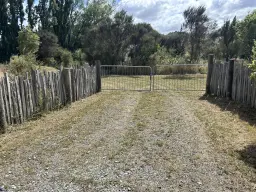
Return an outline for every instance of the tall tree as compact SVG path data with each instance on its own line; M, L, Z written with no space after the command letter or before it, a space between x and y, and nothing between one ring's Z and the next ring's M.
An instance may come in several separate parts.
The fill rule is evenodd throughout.
M60 45L68 49L70 41L73 25L75 22L76 24L77 15L79 11L79 9L83 4L81 0L55 0L53 4L52 16L56 22L53 24L53 28L54 32L58 37Z
M256 39L256 10L254 10L254 11L246 16L245 19L240 22L238 22L237 29L237 35L241 45L240 48L240 56L242 56L242 58L251 59L252 52L252 48L254 44L254 40Z
M172 49L176 55L181 55L185 54L185 47L187 43L188 38L188 34L185 32L172 32L165 36L163 43L162 41L162 43L167 49L169 52L169 49Z
M206 24L209 20L208 16L205 13L206 9L204 6L201 6L197 7L190 7L186 10L183 13L183 14L185 21L183 25L188 31L189 32L190 46L190 58L191 62L196 61L198 60L200 55L201 51L202 42L205 37L207 30L207 26Z
M26 11L28 19L28 23L29 23L31 29L33 29L35 26L37 21L37 17L36 12L34 5L34 0L27 0L27 6Z
M236 24L236 17L234 17L232 22L230 22L230 20L225 21L223 26L221 28L221 34L225 48L224 51L224 56L226 57L226 61L228 61L229 58L233 56L232 54L231 56L230 44L234 42L236 34L236 28L235 30Z
M149 65L150 56L157 51L157 47L160 42L161 38L161 35L150 26L152 25L145 23L139 23L135 25L133 33L131 37L131 49L129 55L131 59L132 65Z
M38 5L34 7L39 18L39 19L40 28L43 30L49 30L51 27L52 21L53 23L53 18L51 18L51 15L53 3L55 1L51 0L39 0Z
M7 4L7 0L4 0L0 1L0 62L2 62L8 60L10 56L10 46L8 42L8 27L9 29L8 22L8 16L7 9L8 11Z

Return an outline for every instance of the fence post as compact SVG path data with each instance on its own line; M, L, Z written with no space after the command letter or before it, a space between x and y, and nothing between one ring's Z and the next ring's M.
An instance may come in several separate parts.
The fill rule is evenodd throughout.
M229 62L228 74L228 78L227 91L227 97L232 98L232 87L233 81L234 65L234 59L231 59Z
M66 95L67 103L71 103L72 101L72 94L71 79L71 72L70 68L65 68L62 70L63 76L63 80L65 81L63 81L66 93Z
M96 93L100 92L101 90L101 64L99 60L97 60L96 62L95 60L96 66Z
M4 134L6 131L7 126L6 117L5 113L6 113L4 108L3 93L3 87L0 87L0 134Z
M211 79L213 68L214 55L213 54L209 54L208 59L208 70L207 74L206 89L206 94L211 94L210 89L210 85Z

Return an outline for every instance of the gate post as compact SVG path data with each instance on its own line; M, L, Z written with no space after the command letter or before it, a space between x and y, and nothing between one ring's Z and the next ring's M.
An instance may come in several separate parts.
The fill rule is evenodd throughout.
M213 69L214 56L213 54L209 54L208 59L208 70L207 74L206 89L206 94L211 94L210 89L211 78Z
M234 59L231 59L229 62L228 73L228 77L227 92L227 97L231 98L232 96L232 87L233 81L234 65Z
M101 64L99 60L97 60L96 62L95 60L96 68L96 93L100 92L101 90Z

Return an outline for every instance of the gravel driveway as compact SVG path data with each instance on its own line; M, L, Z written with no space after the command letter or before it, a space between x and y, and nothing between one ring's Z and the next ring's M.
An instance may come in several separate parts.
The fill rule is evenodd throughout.
M208 133L205 124L196 114L190 101L182 94L166 92L103 92L78 102L72 106L59 111L48 114L38 120L29 122L23 125L11 128L8 134L0 136L0 185L7 191L27 191L31 192L70 191L112 191L136 191L141 192L152 191L219 191L256 191L255 184L245 175L236 169L235 174L228 171L238 165L231 160L229 155L218 151ZM203 101L194 101L195 105ZM254 169L249 167L254 173Z

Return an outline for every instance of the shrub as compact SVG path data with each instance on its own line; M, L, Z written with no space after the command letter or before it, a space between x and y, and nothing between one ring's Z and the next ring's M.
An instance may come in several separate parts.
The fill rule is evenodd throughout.
M85 53L83 53L82 49L79 49L75 51L73 55L74 61L76 65L81 65L79 66L83 65L86 59L86 57Z
M249 65L249 67L252 71L254 73L251 74L251 78L256 78L256 39L254 42L254 45L252 49L252 64Z
M57 67L57 61L53 58L55 57L47 57L49 58L45 58L42 60L44 64L49 65L47 66Z
M37 62L35 56L31 54L27 55L13 56L10 58L9 69L9 70L12 74L17 75L24 75L32 69L35 69L36 67Z
M59 48L57 52L56 58L55 58L57 62L58 62L64 67L68 67L72 66L74 62L73 61L72 53L68 50L67 49Z
M24 55L35 54L37 51L38 53L40 43L39 38L39 37L36 33L32 32L30 28L28 27L26 28L21 30L18 35L18 41L19 47L18 47L20 54Z

